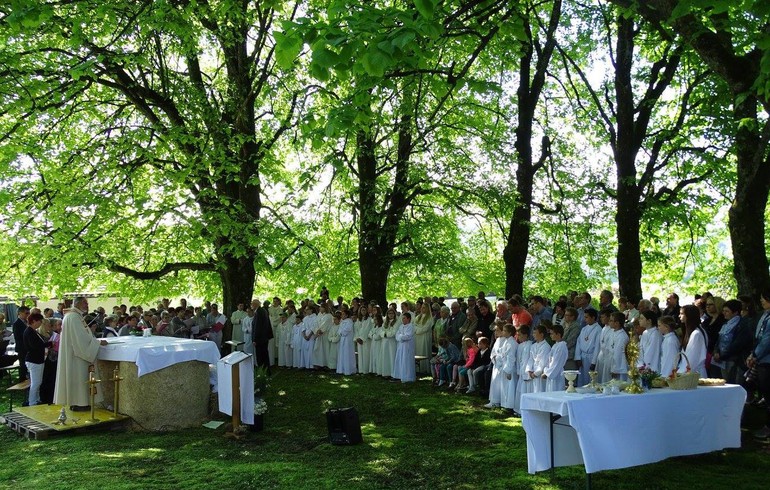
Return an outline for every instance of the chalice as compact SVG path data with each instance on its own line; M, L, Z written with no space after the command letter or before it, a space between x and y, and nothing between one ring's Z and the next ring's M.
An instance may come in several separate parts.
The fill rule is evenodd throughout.
M575 393L576 391L574 386L574 382L579 375L579 371L575 370L568 370L564 371L564 375L568 382L568 387L566 390L567 393Z

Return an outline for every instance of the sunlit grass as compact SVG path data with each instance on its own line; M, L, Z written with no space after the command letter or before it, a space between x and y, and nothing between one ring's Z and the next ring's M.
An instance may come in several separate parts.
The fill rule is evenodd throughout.
M481 407L487 400L433 388L427 380L406 384L388 382L373 376L338 376L334 374L279 370L270 381L264 433L249 434L244 441L225 439L224 431L199 428L170 433L112 432L64 436L41 442L24 440L8 429L0 428L0 454L7 463L0 466L0 488L27 489L54 488L58 490L191 489L233 488L242 489L475 489L578 489L586 486L583 467L558 468L552 481L549 472L536 475L527 474L525 434L520 419L511 418L502 409L486 410ZM770 462L770 455L746 436L744 449L670 460L637 468L599 473L593 476L594 489L691 489L724 487L745 489L766 488L765 470ZM352 406L359 411L364 444L349 447L329 445L324 410ZM749 424L757 425L760 411L749 412ZM640 413L640 424L646 415Z

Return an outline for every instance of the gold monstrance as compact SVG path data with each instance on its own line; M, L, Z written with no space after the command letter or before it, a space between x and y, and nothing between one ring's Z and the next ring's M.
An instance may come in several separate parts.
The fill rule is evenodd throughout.
M626 358L629 368L628 374L631 382L623 391L630 394L642 394L644 391L640 384L640 375L636 364L639 353L639 343L632 331L626 349Z

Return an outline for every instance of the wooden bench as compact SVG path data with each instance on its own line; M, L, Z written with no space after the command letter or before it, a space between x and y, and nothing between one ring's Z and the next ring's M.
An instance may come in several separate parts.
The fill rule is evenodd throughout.
M31 383L29 379L26 379L16 384L11 386L6 390L11 393L9 393L9 411L13 411L13 399L14 393L19 391L23 392L29 388Z

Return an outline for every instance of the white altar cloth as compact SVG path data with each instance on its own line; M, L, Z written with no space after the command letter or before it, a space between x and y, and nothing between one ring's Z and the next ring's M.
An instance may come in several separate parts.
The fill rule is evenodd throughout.
M107 338L108 345L100 347L97 359L109 361L126 361L136 363L139 377L175 364L188 361L199 361L214 365L220 360L220 353L215 343L210 341L168 337L162 336L140 337L130 336Z
M738 448L741 444L740 419L746 397L746 391L736 384L717 387L699 387L694 390L653 389L644 394L594 395L568 394L564 392L553 392L522 395L522 424L526 432L528 467L530 473L551 469L550 423L551 413L563 416L554 425L554 467L584 464L586 473L643 465L676 456L697 454L729 448Z

